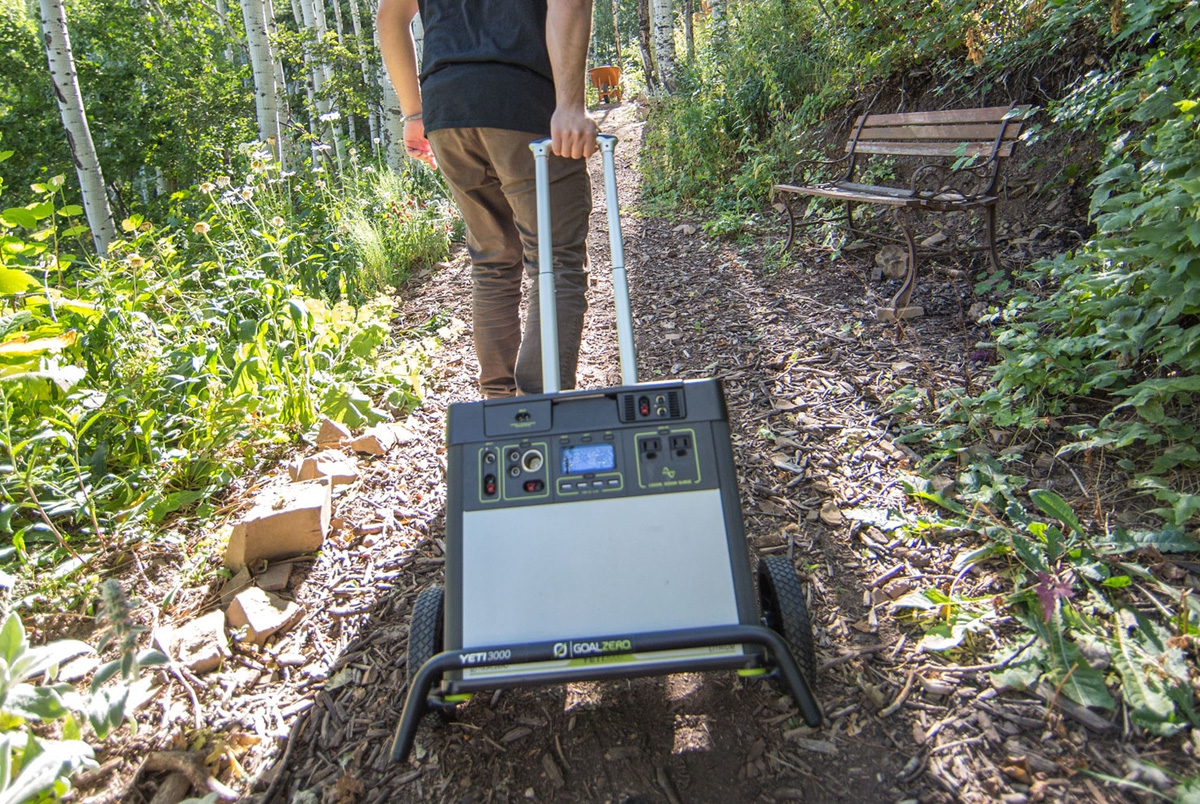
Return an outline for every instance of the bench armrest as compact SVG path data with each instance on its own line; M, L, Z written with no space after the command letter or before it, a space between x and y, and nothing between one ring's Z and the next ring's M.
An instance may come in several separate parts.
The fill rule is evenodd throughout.
M960 167L935 163L922 165L913 172L910 185L914 197L931 200L936 198L940 200L953 199L964 201L970 201L993 194L997 175L997 159L993 157L981 162Z
M790 184L815 183L811 181L804 182L805 174L811 169L821 169L846 164L852 155L846 154L838 158L830 160L822 159L802 159L793 165L788 182Z

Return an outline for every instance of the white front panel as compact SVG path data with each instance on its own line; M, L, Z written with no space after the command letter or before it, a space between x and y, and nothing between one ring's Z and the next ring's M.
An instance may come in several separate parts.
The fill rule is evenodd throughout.
M606 636L739 623L720 491L715 489L468 512L463 513L462 631L464 648L526 643L587 636Z

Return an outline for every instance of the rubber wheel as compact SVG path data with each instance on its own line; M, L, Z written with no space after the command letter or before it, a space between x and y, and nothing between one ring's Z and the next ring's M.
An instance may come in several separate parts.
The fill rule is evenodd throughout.
M779 634L783 638L810 687L816 684L816 657L811 626L803 589L793 566L785 556L770 555L761 557L758 564L758 590L762 624Z
M444 592L440 586L433 585L419 593L413 607L409 629L407 655L407 677L411 681L424 663L443 650L443 629L444 625L443 608Z

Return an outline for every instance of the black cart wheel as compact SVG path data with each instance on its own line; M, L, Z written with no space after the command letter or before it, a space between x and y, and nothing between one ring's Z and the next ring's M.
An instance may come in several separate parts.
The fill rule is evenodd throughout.
M442 587L435 585L427 588L419 593L414 605L410 621L407 658L407 675L410 682L424 664L431 658L442 651L444 647L444 592ZM431 702L433 708L437 710L443 723L454 719L457 704L444 702L435 703Z
M810 687L816 684L816 657L810 621L803 590L794 568L786 556L770 555L761 557L758 564L758 590L762 624L782 636Z

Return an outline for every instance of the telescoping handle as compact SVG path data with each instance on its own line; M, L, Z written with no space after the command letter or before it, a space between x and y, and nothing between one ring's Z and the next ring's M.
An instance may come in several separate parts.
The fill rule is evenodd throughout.
M540 328L542 351L543 389L544 393L556 393L561 390L559 360L557 314L553 265L553 244L551 235L549 173L548 163L552 140L546 138L530 143L535 160L535 179L538 231ZM616 136L603 134L598 137L602 158L608 219L622 384L631 385L637 383L636 357L633 338L632 320L618 203L615 168Z

